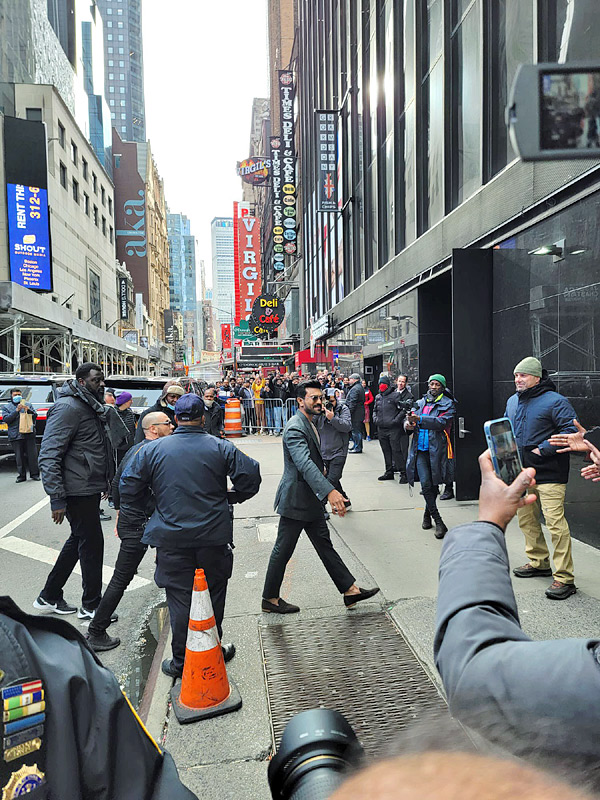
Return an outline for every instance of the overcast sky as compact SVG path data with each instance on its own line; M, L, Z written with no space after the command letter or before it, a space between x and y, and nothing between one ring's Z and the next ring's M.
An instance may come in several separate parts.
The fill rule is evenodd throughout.
M267 0L143 0L144 69L147 134L160 173L164 180L166 200L170 211L184 213L191 220L192 230L198 241L198 256L206 262L207 284L211 285L210 221L216 216L232 216L232 201L241 199L241 183L235 171L236 163L248 156L252 103L253 97L268 97Z

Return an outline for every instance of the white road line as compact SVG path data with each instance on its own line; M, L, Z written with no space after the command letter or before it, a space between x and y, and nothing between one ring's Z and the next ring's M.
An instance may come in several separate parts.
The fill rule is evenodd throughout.
M0 539L6 536L40 510L40 509L49 504L50 498L47 496L41 500L19 516L0 529Z
M58 556L59 551L55 549L19 538L3 534L4 538L0 540L0 548L12 553L24 556L50 565L54 565ZM126 591L131 591L149 584L149 580L138 576L134 576ZM108 584L114 572L113 568L103 565L103 584ZM74 572L80 575L81 571L79 564L74 567Z

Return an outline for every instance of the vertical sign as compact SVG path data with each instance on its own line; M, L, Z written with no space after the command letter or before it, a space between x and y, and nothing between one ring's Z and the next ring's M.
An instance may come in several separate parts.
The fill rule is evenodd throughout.
M282 185L281 142L280 136L274 136L270 138L270 145L272 169L271 175L272 179L271 183L272 189L272 228L274 261L273 266L275 271L280 271L284 269L284 246L285 240L283 236L284 230L283 224L284 218L284 207Z
M234 262L234 308L231 309L234 315L232 322L239 326L239 320L244 317L242 310L241 283L242 279L243 255L242 251L245 239L244 241L240 231L240 220L250 216L250 204L246 202L240 202L234 201L233 208L233 240Z
M254 301L261 294L262 282L260 245L260 223L256 217L242 215L236 222L236 235L238 242L238 251L239 263L236 271L236 309L235 323L239 326L241 320L247 320L251 314ZM239 296L239 308L237 304L237 296Z
M281 161L283 206L283 225L284 253L291 255L295 254L297 249L297 202L294 103L295 96L294 77L292 70L279 70L279 77L281 141Z
M232 344L231 339L231 323L221 323L221 346L222 352L226 354L227 352L231 353ZM226 355L225 357L230 357Z
M316 115L317 119L317 142L318 150L317 159L319 192L318 197L318 212L333 212L338 211L337 149L337 133L336 129L337 113L318 111Z
M128 292L128 283L127 278L119 277L119 297L120 319L123 320L128 319L129 315Z

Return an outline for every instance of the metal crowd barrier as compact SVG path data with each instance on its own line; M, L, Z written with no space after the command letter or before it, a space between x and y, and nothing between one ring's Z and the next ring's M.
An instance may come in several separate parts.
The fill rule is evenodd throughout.
M280 399L265 398L261 403L252 399L243 399L242 404L242 427L245 434L252 434L261 433L276 435L280 435L290 415L293 411L293 406L289 406L290 400L285 403Z

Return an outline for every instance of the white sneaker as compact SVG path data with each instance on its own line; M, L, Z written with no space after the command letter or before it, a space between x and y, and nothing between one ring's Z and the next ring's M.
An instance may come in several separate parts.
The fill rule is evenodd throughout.
M77 615L79 619L87 619L92 620L95 614L95 610L90 610L83 608L85 607L80 607Z

